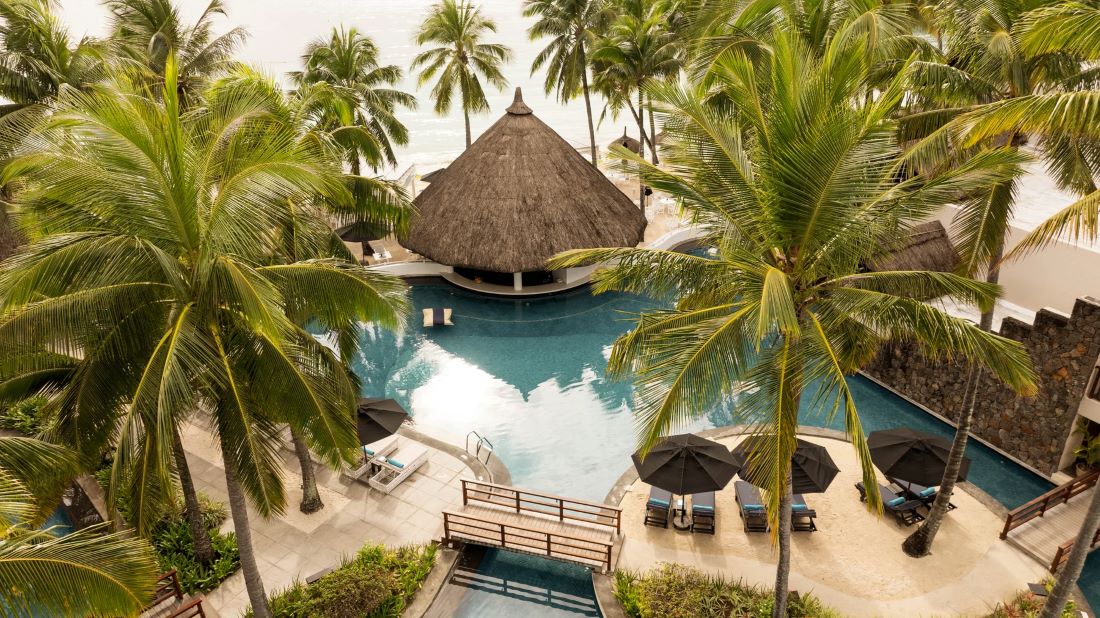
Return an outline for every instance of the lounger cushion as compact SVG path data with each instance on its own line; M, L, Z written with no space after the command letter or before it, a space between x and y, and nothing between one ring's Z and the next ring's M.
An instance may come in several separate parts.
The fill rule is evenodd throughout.
M651 506L657 508L668 508L670 503L666 500L655 498L650 498L647 503L647 506Z
M894 507L898 506L904 503L905 501L904 497L897 497L886 502L886 506Z
M936 494L936 487L928 487L917 494L921 497L930 497Z
M401 469L405 467L404 464L396 460L387 458L387 463L397 468Z
M792 504L792 510L797 511L803 511L808 510L808 506L805 504Z
M714 507L709 505L693 505L693 510L701 512L714 512Z
M754 504L743 504L743 509L747 511L764 511L765 509L764 505Z

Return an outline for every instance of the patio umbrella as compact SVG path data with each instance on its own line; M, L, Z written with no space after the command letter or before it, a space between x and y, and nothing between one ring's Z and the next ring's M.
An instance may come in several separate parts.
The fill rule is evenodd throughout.
M939 485L946 467L952 443L943 437L906 428L898 428L873 432L868 437L868 445L872 461L886 477L899 481L921 485L928 487ZM966 480L970 462L968 458L963 459L958 480Z
M653 447L643 459L639 453L635 453L632 458L641 480L651 485L678 495L692 494L720 490L725 487L740 468L728 449L720 444L693 434L680 434L666 437Z
M823 493L839 471L825 447L798 438L792 461L792 494ZM732 454L741 464L741 477L755 485L761 485L766 472L754 468L749 455L756 449L766 443L766 437L758 436L749 436L733 449Z
M357 411L357 431L361 446L369 444L394 434L409 415L394 399L377 399L360 399Z

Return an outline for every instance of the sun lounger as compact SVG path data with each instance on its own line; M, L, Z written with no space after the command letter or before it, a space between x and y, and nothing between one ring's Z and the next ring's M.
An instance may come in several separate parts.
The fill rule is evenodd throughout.
M395 434L361 447L363 455L358 465L346 471L346 475L352 479L359 480L371 470L373 460L380 457L385 457L394 451L398 446L398 436Z
M644 524L658 527L667 528L669 521L672 497L670 492L651 486L648 500L646 504L645 517Z
M428 453L427 447L409 440L404 440L400 445L398 449L388 457L374 460L380 465L378 472L371 476L368 482L371 487L388 494L427 461Z
M919 500L906 500L904 496L899 496L888 487L879 485L879 490L883 503L884 509L895 517L899 524L911 525L924 520L924 516L916 510L923 505ZM857 482L856 487L859 492L861 501L867 502L866 490L862 482Z
M766 510L758 488L747 482L739 480L735 482L735 496L738 503L745 532L765 532L769 531Z
M452 314L452 309L436 307L434 308L427 308L423 309L423 324L425 328L444 325L447 326L454 326L451 320Z
M808 507L802 494L794 494L792 497L792 517L791 522L793 531L802 531L813 532L817 530L815 522L816 515L816 511Z
M934 487L928 487L914 483L892 479L888 479L894 484L901 488L907 499L920 501L926 507L931 508L936 499L938 492L938 488ZM949 503L948 510L957 509L956 505Z
M716 510L715 497L715 492L711 491L692 495L692 518L691 531L711 534L715 533Z

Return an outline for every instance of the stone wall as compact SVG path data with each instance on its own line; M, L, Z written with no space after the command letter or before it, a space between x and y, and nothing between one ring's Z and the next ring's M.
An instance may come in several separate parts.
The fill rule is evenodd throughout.
M982 378L972 433L1045 473L1052 474L1056 471L1091 372L1100 351L1100 300L1086 298L1077 300L1070 318L1045 310L1038 311L1033 325L1011 318L1004 318L1000 331L1002 335L1023 343L1034 364L1040 380L1039 393L1034 397L1022 398L985 373ZM885 346L865 372L926 407L954 421L960 414L968 370L962 364L951 362L932 362L916 352L913 346L906 344Z

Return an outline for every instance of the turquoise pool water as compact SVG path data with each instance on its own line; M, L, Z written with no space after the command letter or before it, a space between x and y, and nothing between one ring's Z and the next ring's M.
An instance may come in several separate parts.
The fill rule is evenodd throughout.
M607 380L604 370L613 340L631 327L629 316L656 306L651 300L624 294L592 295L586 290L549 298L520 300L483 297L442 284L413 284L411 292L414 310L402 334L370 329L365 334L364 355L352 364L362 381L364 396L394 398L407 407L417 427L461 444L472 429L489 439L511 473L515 486L600 502L630 463L629 455L634 449L634 423L631 414L632 387L628 382ZM1011 509L1051 488L1052 484L977 442L970 443L970 480ZM953 428L865 378L856 376L849 380L866 431L903 426L951 436ZM486 583L468 586L459 616L481 616L488 605L513 608L509 615L518 615L520 606L536 607L538 616L575 615L573 610L537 602L535 596L501 595ZM549 562L493 552L484 562L498 574L509 570L557 574ZM423 328L421 309L438 306L453 308L454 327ZM730 409L719 408L705 412L683 432L731 424ZM842 428L842 419L825 419L807 403L801 417L805 424ZM1091 575L1081 584L1087 589L1091 581L1100 579Z

